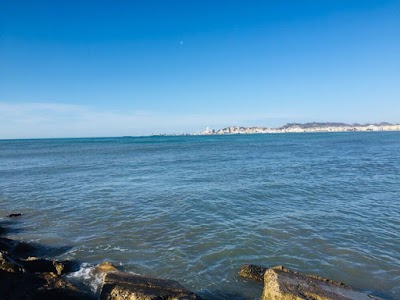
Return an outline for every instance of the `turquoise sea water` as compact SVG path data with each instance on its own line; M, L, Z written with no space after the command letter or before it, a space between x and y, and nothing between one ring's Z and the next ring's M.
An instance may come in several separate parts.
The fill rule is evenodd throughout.
M370 132L366 133L337 133L125 138L25 140L0 140L0 217L12 212L22 212L24 217L11 221L11 237L52 246L45 254L50 257L77 259L90 265L106 260L120 264L122 269L139 274L175 279L206 299L258 299L263 286L240 279L237 274L241 264L251 263L269 266L281 264L299 271L332 278L389 299L400 299L400 132Z

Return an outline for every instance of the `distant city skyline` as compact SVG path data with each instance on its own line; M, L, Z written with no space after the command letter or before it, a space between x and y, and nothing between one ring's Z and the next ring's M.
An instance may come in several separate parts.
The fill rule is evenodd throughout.
M285 1L86 1L76 2L32 1L2 2L0 12L0 138L84 137L138 135L165 133L195 132L207 128L222 128L228 126L254 126L277 127L289 122L400 123L400 21L398 17L400 2L392 0L377 0Z

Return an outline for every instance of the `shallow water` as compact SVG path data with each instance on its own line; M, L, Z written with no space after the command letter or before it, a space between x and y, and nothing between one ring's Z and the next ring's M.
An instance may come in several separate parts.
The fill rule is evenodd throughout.
M367 133L335 133L214 136L25 140L0 140L0 217L12 212L23 212L24 216L13 221L11 237L54 246L45 255L52 257L76 259L93 265L106 260L121 264L121 269L140 274L175 279L188 288L208 299L258 299L263 286L240 279L237 274L241 264L251 263L269 266L281 264L299 271L332 278L389 299L400 299L400 132L371 132Z

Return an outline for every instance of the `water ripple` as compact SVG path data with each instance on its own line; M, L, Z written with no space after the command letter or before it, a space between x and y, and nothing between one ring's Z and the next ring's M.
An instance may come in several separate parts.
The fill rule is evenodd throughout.
M268 266L282 264L300 271L326 276L391 299L400 298L400 133L344 133L340 134L320 134L190 137L164 137L117 139L75 139L16 141L0 141L0 212L21 211L26 216L13 225L21 229L10 232L13 237L48 244L69 244L72 248L63 257L77 259L93 265L104 260L120 263L125 270L141 274L175 279L208 299L258 299L261 293L260 287L239 278L237 272L241 264L252 263Z

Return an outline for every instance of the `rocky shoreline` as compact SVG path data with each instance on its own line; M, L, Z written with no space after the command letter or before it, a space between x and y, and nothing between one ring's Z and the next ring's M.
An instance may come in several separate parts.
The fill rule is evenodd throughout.
M39 299L74 299L93 300L96 298L89 293L81 290L64 279L64 275L76 270L79 266L76 262L70 261L62 261L50 260L43 258L37 256L39 252L39 247L28 243L16 241L3 236L10 230L2 224L0 224L0 299L30 299L34 300ZM9 214L9 218L21 217L21 214Z
M139 299L186 299L195 300L201 298L183 287L177 281L145 277L119 271L115 266L108 262L104 262L96 266L91 274L102 279L102 285L100 293L91 293L72 283L65 276L79 270L80 264L75 261L66 260L62 261L52 260L38 256L40 246L13 240L3 236L7 233L8 228L0 224L0 300L40 300L44 299L73 300L94 300L98 299L105 300ZM8 218L21 217L21 214L9 214Z
M10 239L4 236L8 232L8 228L0 223L0 299L7 300L39 300L43 299L74 300L80 299L85 300L157 300L196 300L202 298L184 287L176 281L142 276L119 271L115 266L108 262L104 262L94 267L92 275L101 278L101 288L99 293L90 292L72 283L67 279L67 275L77 271L80 266L79 262L67 260L59 261L40 257L39 246ZM265 283L260 300L287 300L292 299L339 300L352 299L362 300L381 299L356 290L340 282L312 275L305 275L280 266L269 268L253 265L243 265L239 271L239 277ZM10 218L23 217L19 213L7 215Z

